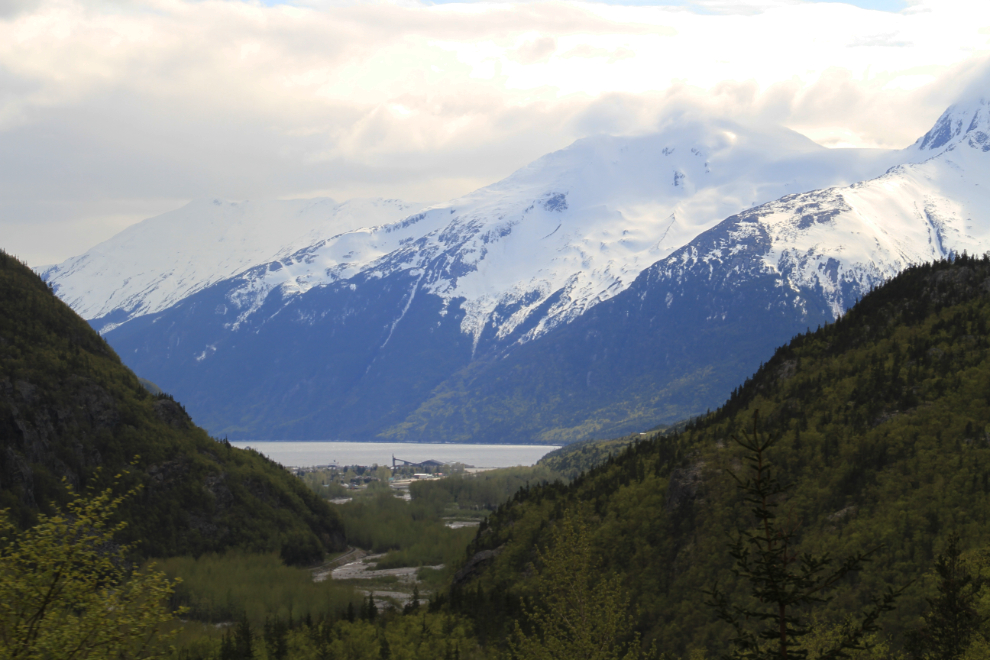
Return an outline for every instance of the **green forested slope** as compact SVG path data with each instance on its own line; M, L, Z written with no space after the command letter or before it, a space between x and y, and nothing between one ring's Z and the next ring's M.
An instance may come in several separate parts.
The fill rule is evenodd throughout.
M990 542L990 259L964 258L912 268L869 295L833 325L799 336L780 350L717 411L679 431L640 442L571 482L523 489L483 525L469 553L484 561L462 575L451 596L459 610L475 614L481 636L496 640L518 614L519 597L532 593L529 567L554 522L570 511L587 522L605 573L618 572L636 610L640 631L663 648L680 654L693 648L722 651L728 631L703 604L702 590L718 579L731 593L746 591L731 572L726 540L751 518L726 470L740 470L741 451L729 438L751 424L753 412L759 409L765 430L782 437L769 456L794 487L778 512L799 529L800 549L841 556L880 545L868 570L849 580L827 610L836 619L859 608L886 585L902 586L924 575L952 532L960 534L963 547L972 553ZM931 584L924 579L911 583L887 620L886 631L898 643L904 631L915 625Z
M191 422L181 405L164 396L152 395L90 326L53 295L45 283L19 261L0 251L0 508L8 508L21 524L29 524L38 510L66 499L63 477L76 490L110 485L123 469L128 468L117 487L126 488L140 484L143 488L125 504L126 540L135 540L143 554L159 556L217 551L231 547L281 551L288 561L303 562L320 558L325 550L344 546L343 529L335 510L289 473L256 453L239 450L213 439Z
M563 446L547 454L538 461L537 465L547 469L557 477L569 480L607 460L610 456L617 455L629 447L642 441L648 437L660 435L669 435L684 428L685 422L657 427L648 432L639 432L617 438L580 441Z

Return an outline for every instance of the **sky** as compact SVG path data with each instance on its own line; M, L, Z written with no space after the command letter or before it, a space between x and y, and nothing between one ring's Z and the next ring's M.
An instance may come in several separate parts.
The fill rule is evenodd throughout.
M133 223L200 198L382 197L438 203L499 180L537 157L591 134L645 134L684 114L704 113L756 124L782 124L828 147L904 148L914 142L964 90L990 86L990 3L952 0L859 0L855 4L798 0L547 1L423 2L415 0L0 0L0 247L38 267L79 254Z

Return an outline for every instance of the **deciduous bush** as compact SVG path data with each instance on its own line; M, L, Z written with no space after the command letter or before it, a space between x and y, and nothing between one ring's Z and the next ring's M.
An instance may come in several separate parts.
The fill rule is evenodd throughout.
M112 517L126 496L114 496L110 488L91 497L73 496L64 510L51 515L39 514L37 524L21 532L4 510L0 519L0 658L24 660L56 658L71 660L124 658L135 659L156 657L167 650L160 626L176 615L166 606L176 584L152 567L137 571L128 559L129 546L116 544L115 536L125 524L113 524Z

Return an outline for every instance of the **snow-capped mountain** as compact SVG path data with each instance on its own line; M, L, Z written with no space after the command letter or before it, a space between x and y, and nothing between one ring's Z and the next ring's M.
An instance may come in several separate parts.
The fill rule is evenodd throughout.
M928 133L906 150L891 152L826 150L785 129L758 131L719 121L681 121L654 135L632 138L592 137L547 156L494 185L394 221L284 240L265 258L231 276L213 278L200 268L195 292L113 328L106 336L127 363L185 401L198 421L214 432L245 437L563 441L644 428L713 407L793 333L833 319L865 291L910 264L961 252L990 250L990 200L980 187L990 173L988 105L980 100L951 107ZM106 289L133 291L129 310L152 309L147 293L122 278ZM65 297L72 275L63 275L58 292ZM101 303L101 313L125 308Z
M238 310L237 324L254 311L275 287L290 296L364 271L377 272L414 268L446 253L451 273L426 274L420 286L446 300L466 298L464 330L478 341L486 327L497 327L499 336L506 337L553 294L563 291L530 332L535 337L627 287L640 271L732 213L785 194L858 181L912 158L914 153L867 150L828 150L786 128L752 129L723 120L678 120L658 134L632 138L592 137L540 159L494 185L423 211L393 200L358 200L339 205L331 200L232 202L206 199L136 225L82 255L42 271L65 301L104 332L135 316L160 311L207 286L252 268L272 263L232 293L229 306Z
M944 258L960 253L981 254L990 249L990 104L985 98L969 104L952 106L911 150L929 157L920 162L895 166L879 177L852 185L790 195L739 214L719 225L720 238L705 249L696 243L651 269L669 276L693 263L704 263L708 270L747 258L752 266L777 275L782 285L791 289L820 291L835 319L861 295L911 265Z
M642 272L628 288L539 340L502 349L497 358L465 369L432 390L428 398L399 424L388 426L381 435L392 438L422 438L438 433L453 438L496 437L486 425L505 421L511 411L511 433L534 440L556 442L636 431L714 408L776 348L800 332L836 318L868 290L908 266L961 253L981 254L990 249L990 191L986 190L990 166L990 108L986 100L952 107L912 148L924 161L895 167L880 177L850 186L790 195L732 216Z
M330 235L351 231L357 228L395 222L424 206L395 200L361 199L340 203L328 198L303 200L234 202L212 199L196 200L177 210L137 223L83 254L56 265L39 269L41 275L52 284L60 297L82 316L92 322L103 333L133 317L160 311L211 284L233 276L250 267L277 259L281 253L295 251Z
M531 326L522 340L536 337L628 287L642 270L734 212L788 193L859 180L865 174L874 175L915 155L907 152L836 151L824 149L795 133L782 129L758 131L719 121L682 121L655 135L635 138L596 137L579 141L567 149L546 156L496 184L391 225L346 233L285 256L278 271L266 271L263 282L249 279L232 297L242 314L253 311L274 287L282 287L284 296L367 272L382 274L412 269L419 273L415 290L437 295L448 305L454 298L464 298L462 328L477 344L487 329L503 340L528 320ZM542 309L540 319L530 318L536 309Z

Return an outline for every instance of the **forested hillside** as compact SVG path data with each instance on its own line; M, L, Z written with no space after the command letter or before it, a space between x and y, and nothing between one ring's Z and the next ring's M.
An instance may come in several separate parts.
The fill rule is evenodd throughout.
M703 592L717 581L733 598L746 594L746 585L732 573L727 542L753 519L728 471L740 472L742 451L731 438L752 427L754 411L760 411L760 431L780 438L768 455L792 490L779 502L778 518L797 530L798 552L830 553L837 558L878 547L866 569L846 580L818 623L823 630L862 608L886 587L905 588L895 610L885 617L883 634L895 648L919 622L933 588L927 575L952 534L958 534L964 557L975 558L990 542L990 260L965 257L911 268L866 296L836 323L801 335L782 348L718 410L684 427L637 443L567 484L556 483L522 489L483 524L451 595L456 608L474 616L482 639L493 642L503 637L520 614L520 597L536 595L532 566L560 521L569 514L587 525L601 575L617 574L635 612L638 630L661 649L680 654L694 650L723 651L731 631L704 602Z
M142 554L156 556L199 553L237 547L258 551L277 550L289 562L307 562L321 558L326 550L344 547L343 527L334 509L281 467L254 452L239 450L212 438L194 425L182 406L166 395L151 395L98 334L56 296L42 280L18 260L0 251L0 508L7 508L22 525L30 524L37 513L68 499L66 484L77 490L105 487L115 482L121 490L142 486L122 507L128 524L123 540L136 541Z

